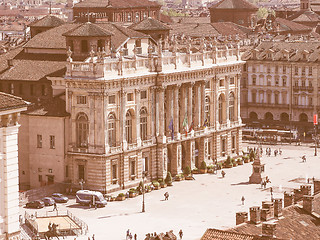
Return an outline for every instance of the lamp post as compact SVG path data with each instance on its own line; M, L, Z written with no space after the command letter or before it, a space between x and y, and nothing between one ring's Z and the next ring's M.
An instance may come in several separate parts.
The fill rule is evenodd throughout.
M145 212L145 201L144 196L145 192L144 179L147 175L147 171L143 171L142 174L142 196L143 194L142 203L142 212Z
M313 118L314 122L313 120L314 124L314 135L315 145L315 149L314 156L317 156L317 131L318 119L318 115L316 114L314 114L314 120Z

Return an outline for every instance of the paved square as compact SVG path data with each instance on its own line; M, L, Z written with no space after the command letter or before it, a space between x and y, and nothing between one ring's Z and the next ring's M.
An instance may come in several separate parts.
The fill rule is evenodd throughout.
M221 178L221 170L216 174L194 175L197 181L190 181L174 182L174 186L145 194L146 213L141 213L142 205L142 196L120 202L110 202L105 208L91 209L76 204L74 199L65 204L58 204L58 210L68 210L88 224L90 237L95 234L95 240L120 240L125 239L126 230L130 229L133 234L137 234L139 240L144 239L147 232L165 232L172 229L176 235L181 228L184 233L183 240L199 240L207 228L214 228L225 229L235 226L235 214L239 211L248 211L249 207L256 205L261 206L261 201L271 199L269 187L273 187L274 197L283 197L283 192L299 186L306 182L306 178L320 178L320 157L314 157L314 149L307 146L296 146L281 145L277 146L270 146L272 150L281 147L283 155L267 157L263 155L262 160L265 164L265 171L271 181L266 189L261 189L259 184L247 184L252 171L251 163L229 169L224 169L227 177ZM168 201L164 201L164 194L167 190L170 195ZM301 158L305 153L307 157L307 162L303 164ZM53 207L47 207L39 211L51 211ZM245 204L241 205L241 196L245 196ZM21 208L21 214L27 209ZM88 239L83 236L77 239ZM267 146L263 145L264 153ZM27 212L35 212L28 209Z

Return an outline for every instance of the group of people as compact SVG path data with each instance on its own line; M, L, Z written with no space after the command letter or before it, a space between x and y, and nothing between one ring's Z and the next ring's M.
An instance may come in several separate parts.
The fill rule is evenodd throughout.
M280 147L279 150L277 149L274 150L274 154L275 158L278 154L281 155L282 155L282 151ZM269 147L267 148L266 149L266 155L270 157L272 152L271 148Z
M132 235L132 234L129 229L128 229L126 233L126 240L133 240L131 239L137 240L137 234Z
M265 188L264 189L267 187L267 183L271 183L271 182L268 176L266 176L265 180L262 180L261 183L261 188Z

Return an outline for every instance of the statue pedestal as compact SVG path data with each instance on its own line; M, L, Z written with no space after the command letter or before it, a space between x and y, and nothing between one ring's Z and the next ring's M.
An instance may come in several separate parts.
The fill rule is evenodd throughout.
M249 178L249 183L252 184L260 184L262 181L264 177L263 175L264 171L264 164L261 163L260 160L259 156L257 156L254 161L252 165L253 169L252 175Z

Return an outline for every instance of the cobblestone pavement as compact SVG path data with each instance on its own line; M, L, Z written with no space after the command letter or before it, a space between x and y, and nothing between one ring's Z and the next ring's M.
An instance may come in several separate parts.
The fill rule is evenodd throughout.
M199 240L207 228L214 228L225 229L235 226L235 214L239 211L248 211L250 206L261 205L261 201L271 199L270 187L273 187L274 197L283 197L283 192L299 186L306 182L306 178L320 178L320 150L319 157L314 157L314 149L307 146L280 145L276 146L270 146L272 150L281 147L283 155L275 157L265 157L265 148L269 146L263 145L264 153L262 160L265 164L265 171L272 182L267 185L267 189L261 189L259 184L248 184L248 179L252 172L252 167L250 163L229 169L223 169L226 173L225 179L221 177L221 171L216 175L212 174L194 175L197 181L190 181L174 182L174 186L152 192L145 195L146 212L141 214L142 204L142 196L120 202L110 202L105 208L91 209L77 205L74 199L65 204L58 204L58 209L70 211L88 224L89 228L89 233L87 237L83 236L76 239L87 239L95 233L95 239L121 240L125 238L127 228L140 239L144 239L146 232L165 232L172 229L176 235L181 228L184 233L183 240ZM170 196L168 201L164 201L164 194L168 191ZM307 158L307 163L303 163L301 157L305 154ZM21 213L35 211L21 208ZM51 211L53 207L47 207L41 212ZM241 204L241 197L245 196L245 205Z

